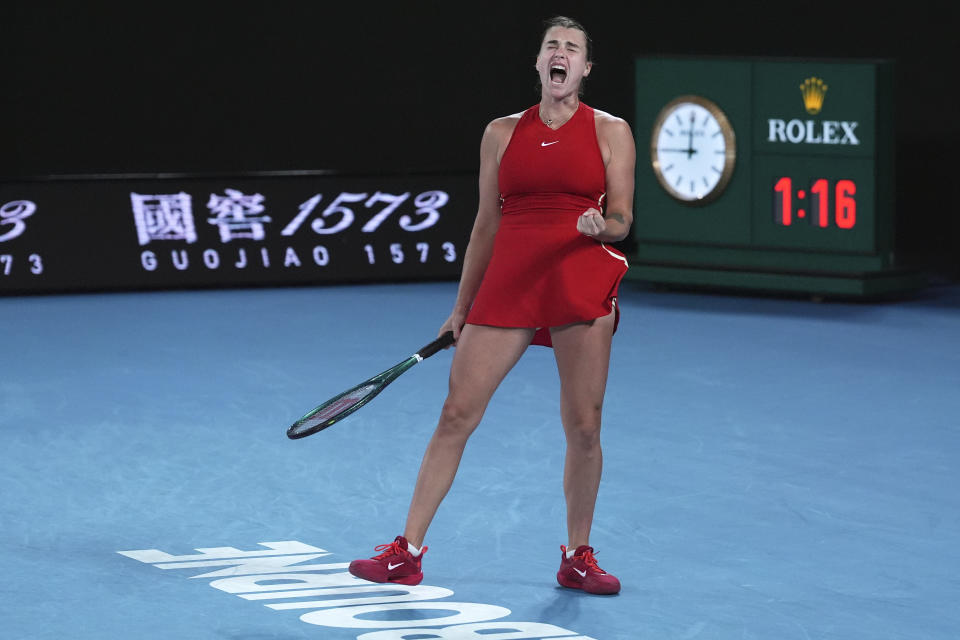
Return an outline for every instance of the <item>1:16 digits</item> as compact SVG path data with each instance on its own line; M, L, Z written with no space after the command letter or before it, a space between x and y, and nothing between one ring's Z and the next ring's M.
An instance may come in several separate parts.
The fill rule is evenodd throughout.
M789 177L779 177L774 186L774 218L776 223L787 227L794 223L794 215L800 220L810 215L810 224L816 227L826 228L830 225L831 213L829 180L822 178L814 180L809 189L810 197L810 205L808 209L798 208L794 212L793 199L795 193L798 201L798 205L802 205L807 196L806 190L793 191L793 180ZM852 229L856 223L856 185L854 181L846 179L836 180L833 190L833 221L839 229Z

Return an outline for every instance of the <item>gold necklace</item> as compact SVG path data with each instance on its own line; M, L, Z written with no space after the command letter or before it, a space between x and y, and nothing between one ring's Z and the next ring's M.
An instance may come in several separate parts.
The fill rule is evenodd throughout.
M555 119L551 118L545 118L541 112L540 114L538 109L538 112L541 119L548 127L553 123ZM577 107L573 109L575 114L579 106L579 102ZM564 120L565 122L571 118L569 117Z

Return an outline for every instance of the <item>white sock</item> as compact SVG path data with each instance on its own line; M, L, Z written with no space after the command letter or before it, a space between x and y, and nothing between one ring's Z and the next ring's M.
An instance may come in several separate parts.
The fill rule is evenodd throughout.
M568 549L565 554L567 559L571 559L575 554L576 549Z
M412 556L417 557L421 554L421 550L408 541L407 544L407 550Z

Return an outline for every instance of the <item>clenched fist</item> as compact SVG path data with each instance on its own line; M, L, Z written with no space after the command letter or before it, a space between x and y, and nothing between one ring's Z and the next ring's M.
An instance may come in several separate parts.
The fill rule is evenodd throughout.
M606 230L606 223L600 211L594 208L590 208L580 215L577 221L577 230L581 233L588 236L594 237Z

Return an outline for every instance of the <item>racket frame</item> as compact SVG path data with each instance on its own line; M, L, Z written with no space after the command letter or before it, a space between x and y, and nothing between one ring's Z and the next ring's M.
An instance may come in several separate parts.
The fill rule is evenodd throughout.
M432 342L426 345L409 357L390 368L336 395L302 416L287 429L287 436L291 439L299 439L326 429L360 409L371 401L398 377L417 364L453 343L453 332L446 332ZM375 388L360 400L316 424L303 428L313 417L334 405L341 399L362 388L373 385Z

